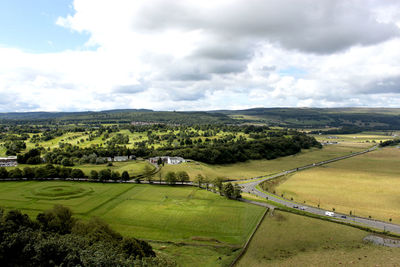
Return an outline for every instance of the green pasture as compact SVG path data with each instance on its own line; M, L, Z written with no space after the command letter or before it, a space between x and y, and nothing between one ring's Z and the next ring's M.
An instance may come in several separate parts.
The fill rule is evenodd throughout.
M250 160L245 162L232 164L220 165L212 165L199 162L189 162L176 165L165 165L160 171L163 178L168 171L186 171L193 180L199 173L212 179L219 177L223 177L227 179L232 179L236 180L245 179L277 173L286 170L341 156L350 154L350 153L364 150L372 145L368 143L355 143L345 142L341 144L324 146L322 149L312 148L314 149L304 150L300 153L293 155L272 160Z
M263 211L261 207L227 199L216 194L194 187L188 187L127 184L105 184L97 183L49 181L49 182L31 181L27 182L0 182L0 206L9 209L19 209L32 216L36 216L39 212L49 209L55 204L61 204L71 208L76 216L85 219L95 216L102 218L116 230L124 235L151 240L224 245L228 244L238 246L243 244L255 226Z
M164 243L158 243L150 242L153 248L157 253L170 258L177 263L177 266L181 266L186 267L186 266L195 267L204 267L229 266L230 264L238 254L241 249L224 246L207 246L191 245L187 245Z
M243 266L247 267L270 266L397 266L400 261L400 248L391 248L378 246L363 242L363 238L370 233L355 228L325 221L284 212L279 211L275 211L273 216L269 215L263 221L249 245L248 249L237 265L239 267Z
M390 219L395 223L400 223L400 148L388 147L362 155L300 172L290 176L275 188L277 194L283 194L287 198L292 198L298 202L305 202L316 207L319 203L321 208L332 210L334 207L336 211L348 214L351 213L360 216L373 218L386 221Z

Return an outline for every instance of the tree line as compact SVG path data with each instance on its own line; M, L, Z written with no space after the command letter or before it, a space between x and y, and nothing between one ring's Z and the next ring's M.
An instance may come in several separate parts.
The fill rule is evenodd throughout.
M218 177L212 180L207 177L201 174L197 174L193 181L193 184L198 186L199 188L203 187L207 190L211 190L215 192L219 192L219 194L225 196L230 199L237 199L241 198L241 190L240 186L236 184L234 186L231 182L224 183L226 179ZM170 185L174 185L178 183L184 184L186 182L190 181L190 177L187 172L183 171L174 172L170 171L165 174L165 182Z
M3 167L0 168L0 179L12 178L15 179L25 178L30 179L56 178L60 178L64 179L69 178L75 179L84 178L88 178L94 181L99 181L101 182L109 180L118 181L127 181L132 178L127 171L123 171L122 173L108 169L103 169L99 171L93 170L91 171L89 176L85 175L81 169L77 168L71 168L59 166L55 166L51 164L47 164L47 165L39 167L25 167L21 169L17 167L9 170Z
M379 145L381 147L392 146L400 144L400 139L395 139L393 140L381 141Z

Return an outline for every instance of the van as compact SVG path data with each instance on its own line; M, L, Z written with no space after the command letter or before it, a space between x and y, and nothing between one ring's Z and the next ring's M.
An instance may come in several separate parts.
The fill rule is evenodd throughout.
M328 216L333 217L334 216L334 212L326 211L325 210L325 215Z

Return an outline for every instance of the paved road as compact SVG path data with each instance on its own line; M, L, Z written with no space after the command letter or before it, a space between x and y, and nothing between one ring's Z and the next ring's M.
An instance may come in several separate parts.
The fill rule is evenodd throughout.
M269 180L292 173L303 170L319 166L333 162L364 154L377 149L377 145L367 150L332 159L319 162L297 168L285 171L280 173L265 177L261 178L257 177L252 179L246 180L245 179L246 183L241 184L242 190L244 192L256 195L261 197L291 208L297 208L313 214L325 216L327 210L320 209L315 207L305 205L281 198L279 196L269 193L267 194L256 189L257 185L265 181ZM393 224L386 222L365 218L346 215L335 212L333 217L331 216L326 216L334 220L347 222L348 223L360 225L382 230L388 231L400 234L400 225ZM253 200L253 204L256 204Z

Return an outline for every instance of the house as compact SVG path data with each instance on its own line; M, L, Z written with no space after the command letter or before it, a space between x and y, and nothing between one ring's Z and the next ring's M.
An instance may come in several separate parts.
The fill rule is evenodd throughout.
M114 156L114 160L115 162L119 162L128 161L129 159L129 157L127 156Z
M107 157L101 158L108 162L123 162L131 160L136 160L136 156L134 155L130 155L132 156L121 156Z
M159 157L154 157L149 159L149 162L153 164L157 164L160 158L163 163L173 165L179 164L185 162L187 161L181 157L176 157L163 156Z
M167 163L172 165L179 164L183 162L185 162L185 160L183 158L179 157L168 157L167 162Z
M0 167L14 167L18 165L17 162L17 156L11 156L4 158L5 157L1 157L0 160Z

